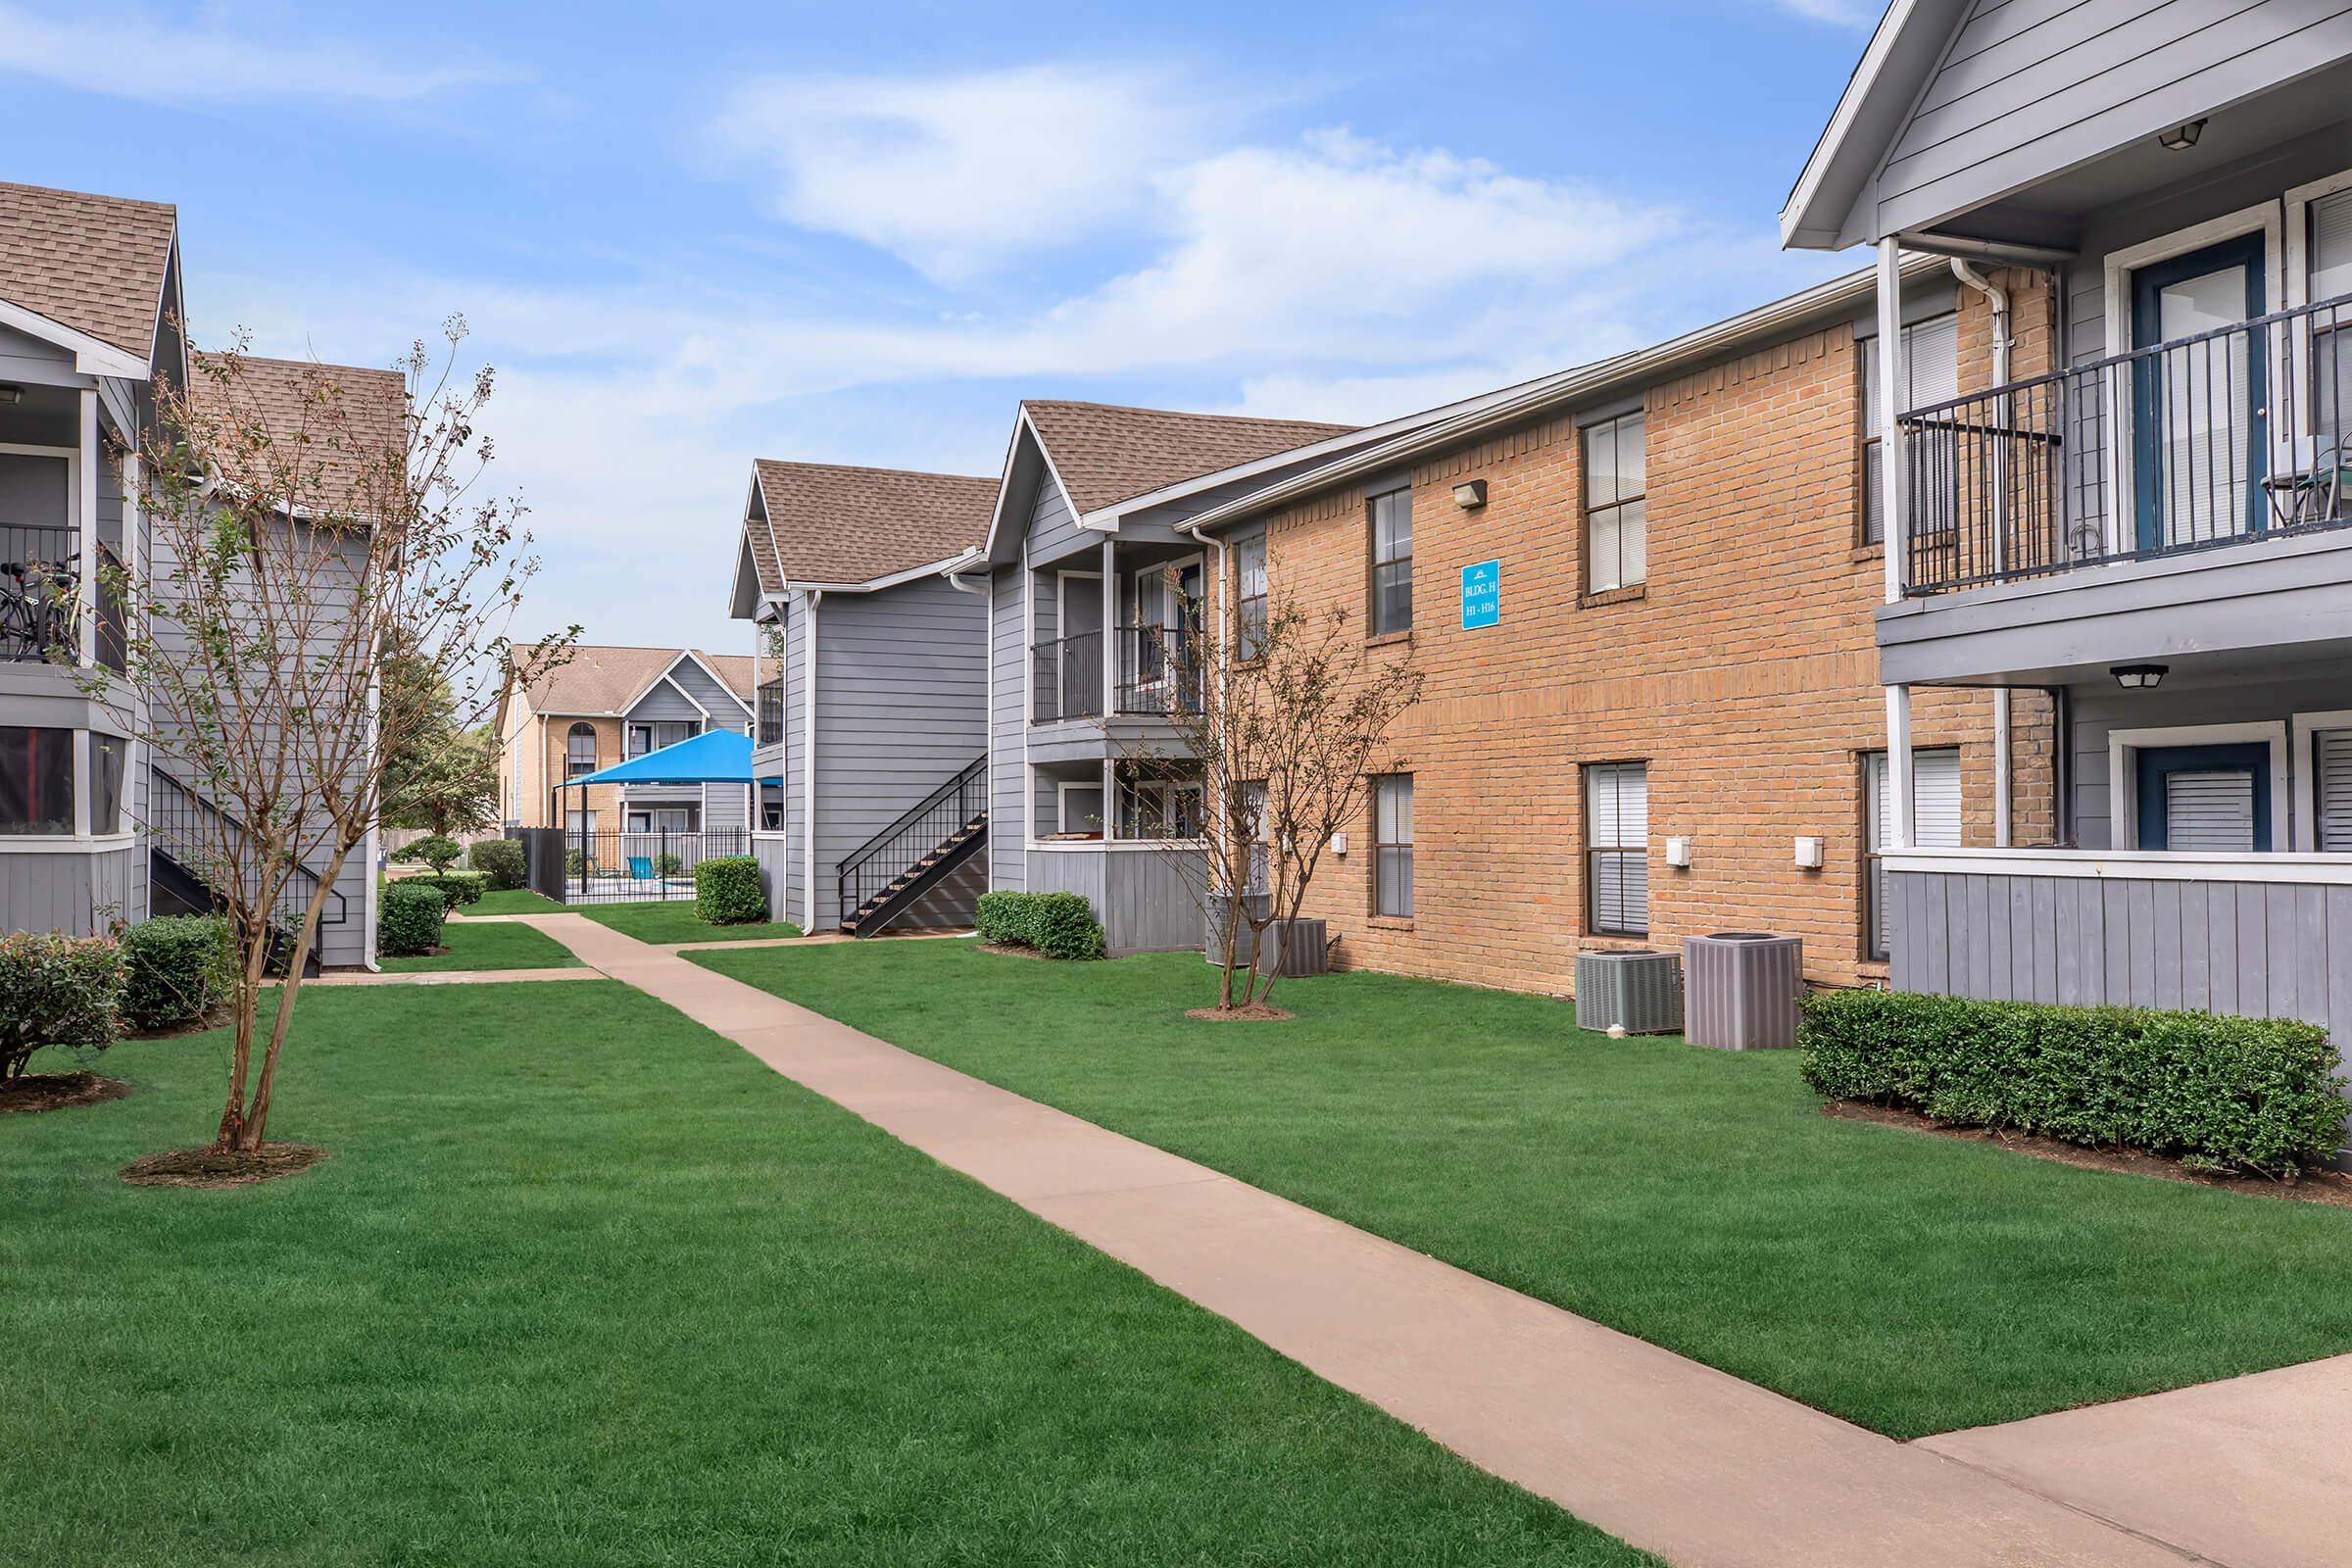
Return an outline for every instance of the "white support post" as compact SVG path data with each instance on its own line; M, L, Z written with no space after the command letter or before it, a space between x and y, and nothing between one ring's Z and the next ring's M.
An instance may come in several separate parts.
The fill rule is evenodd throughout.
M2010 689L2000 686L1993 691L1993 737L1994 842L1997 849L2012 848L2013 832L2011 791L2012 787L2011 741L2012 720Z
M1106 720L1115 714L1118 640L1115 619L1116 593L1115 570L1115 538L1106 535L1102 543L1101 564L1102 624L1101 660L1102 668L1102 711Z
M99 394L93 386L80 391L77 482L78 532L77 643L78 662L84 668L95 665L96 644L98 534L97 500L99 452Z
M1881 514L1884 520L1885 598L1888 604L1901 602L1908 536L1904 452L1900 437L1899 416L1908 385L1903 349L1901 298L1901 253L1898 239L1890 236L1879 241L1877 270L1878 356L1880 398Z
M1916 807L1914 781L1912 730L1909 688L1904 685L1886 686L1887 741L1887 786L1892 800L1884 850L1898 851L1911 849L1916 843Z

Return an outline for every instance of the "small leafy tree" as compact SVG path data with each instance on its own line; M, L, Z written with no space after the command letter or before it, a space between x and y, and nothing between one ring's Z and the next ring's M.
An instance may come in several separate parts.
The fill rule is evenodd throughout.
M406 861L424 861L436 873L447 872L465 855L465 846L447 834L431 833L406 846L397 852L393 858Z
M397 828L420 828L441 837L486 829L496 821L500 804L496 754L487 729L467 729L460 722L448 678L428 659L405 651L386 658L379 673L385 689L398 693L387 701L413 705L419 716L416 730L398 751L387 755L382 788L384 825Z
M383 813L387 765L441 724L480 722L511 646L503 631L536 566L515 499L476 493L494 451L478 422L492 393L492 372L453 373L464 321L451 318L445 355L417 343L391 373L248 360L241 345L192 360L189 387L164 387L132 479L152 533L150 569L103 572L122 609L126 675L148 700L159 772L174 775L149 812L155 839L210 885L232 929L237 960L226 1091L215 1142L223 1152L262 1149L274 1081L318 930L343 866ZM414 660L439 681L382 678L393 660ZM273 965L285 971L265 1029L262 1007ZM577 628L538 645L554 657Z
M1196 612L1199 629L1168 638L1167 656L1176 668L1166 686L1174 745L1122 744L1118 770L1124 778L1200 784L1204 801L1198 831L1206 854L1169 847L1223 948L1217 1009L1228 1012L1267 1004L1280 970L1264 961L1267 931L1298 918L1331 840L1365 808L1372 776L1404 767L1386 738L1394 722L1420 698L1424 678L1402 649L1368 647L1348 608L1335 603L1315 616L1287 599L1270 599L1262 624L1226 628Z

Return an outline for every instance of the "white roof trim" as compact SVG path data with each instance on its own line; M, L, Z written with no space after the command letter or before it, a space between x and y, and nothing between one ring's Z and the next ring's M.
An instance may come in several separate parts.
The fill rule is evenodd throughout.
M140 381L150 378L152 367L129 353L24 307L0 298L0 323L74 352L78 372L91 375L111 375Z
M992 559L1004 519L1010 478L1024 431L1034 444L1047 473L1061 496L1065 507L1074 518L1081 516L1053 461L1050 450L1035 426L1024 402L1016 409L1016 425L1000 479L999 492L981 552Z
M787 589L828 593L868 593L883 590L933 575L954 575L987 559L981 547L968 547L955 556L858 582L821 582L813 580L787 580Z
M1890 0L1779 217L1784 248L1839 249L1880 235L1847 233L1847 222L1949 51L1973 8L1963 0ZM1881 144L1857 146L1854 141L1875 106L1902 111ZM1921 28L1933 29L1933 37L1917 36Z
M1375 473L1421 453L1442 449L1485 431L1633 380L1648 380L1678 365L1726 352L1744 342L1873 295L1876 270L1866 268L1652 347L1633 351L1505 390L1510 396L1489 401L1456 417L1410 432L1203 512L1177 525L1188 534L1257 515L1273 507L1352 477ZM1905 276L1943 270L1945 264L1936 257L1905 256Z

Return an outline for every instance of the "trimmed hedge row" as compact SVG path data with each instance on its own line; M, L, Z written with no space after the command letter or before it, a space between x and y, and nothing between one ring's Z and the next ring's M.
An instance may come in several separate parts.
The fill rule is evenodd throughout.
M1084 896L1067 893L993 892L979 897L975 917L978 933L985 942L1027 947L1059 959L1097 959L1104 956L1104 934Z
M235 977L234 948L229 923L218 914L158 917L124 929L121 939L126 969L122 1010L125 1023L136 1030L163 1029L197 1022L227 999Z
M377 936L379 954L384 956L417 956L427 955L440 946L449 906L439 888L429 885L429 878L410 878L385 886L379 904Z
M2343 1148L2345 1105L2335 1074L2340 1057L2322 1027L2301 1021L2112 1006L2082 1007L1857 990L1815 995L1804 1001L1800 1040L1803 1081L1826 1098L1906 1106L1944 1124L2015 1129L2092 1147L2122 1147L2177 1157L2193 1169L2285 1174L2329 1162Z
M695 869L695 907L698 918L711 924L738 924L763 922L769 917L765 898L760 888L759 865L754 857L719 857L700 860Z

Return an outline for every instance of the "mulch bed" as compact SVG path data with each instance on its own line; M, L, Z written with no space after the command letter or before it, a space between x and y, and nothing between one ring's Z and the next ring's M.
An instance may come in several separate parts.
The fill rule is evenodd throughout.
M1185 1017L1209 1021L1279 1021L1292 1019L1296 1015L1287 1010L1264 1003L1254 1003L1248 1005L1226 1009L1207 1007L1187 1009Z
M2352 1174L2333 1170L2305 1171L2295 1180L2276 1180L2254 1175L2228 1177L2192 1172L2172 1159L2132 1150L2090 1148L2037 1135L1938 1123L1914 1110L1847 1102L1829 1102L1822 1106L1825 1115L1974 1142L1987 1143L2010 1152L2083 1169L2131 1174L2250 1195L2352 1207Z
M0 1084L0 1112L37 1113L122 1099L133 1092L130 1084L87 1071L54 1074L25 1074Z
M316 1146L292 1143L267 1143L257 1152L221 1151L212 1145L144 1156L122 1168L120 1178L130 1185L195 1188L221 1188L256 1184L306 1170L329 1157L329 1151Z
M1020 957L1052 961L1049 955L1030 947L1012 944L982 944L977 947L978 952L999 956Z

